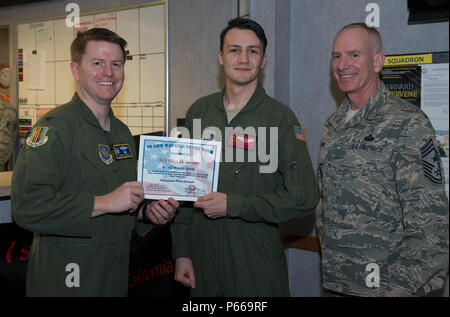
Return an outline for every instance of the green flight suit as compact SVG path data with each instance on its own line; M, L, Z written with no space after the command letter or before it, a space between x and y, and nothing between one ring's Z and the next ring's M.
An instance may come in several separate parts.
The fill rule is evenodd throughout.
M93 113L76 94L70 102L51 111L38 121L19 154L13 175L11 202L13 216L18 225L35 233L30 254L27 277L27 296L127 296L128 286L129 244L137 217L127 212L116 214L107 214L91 219L94 203L94 196L109 193L125 182L136 180L137 169L135 144L129 129L110 112L110 132L104 131ZM129 145L132 157L117 159L112 145ZM73 283L78 279L74 274L79 274L79 285Z
M222 142L222 159L220 163L217 192L227 193L227 216L213 220L205 216L201 209L194 208L181 208L171 228L173 237L173 257L190 257L193 263L197 287L190 292L194 296L289 296L289 286L287 266L280 235L278 223L313 214L318 198L318 193L314 172L305 142L301 140L304 135L295 132L300 126L294 113L287 107L268 96L262 86L259 85L246 106L228 123L223 101L225 91L201 98L192 105L186 116L187 127L194 138L213 139ZM258 152L266 140L265 154L277 150L274 172L262 173L259 167L271 164ZM232 133L238 138L248 135L247 140L257 141L257 145L253 150L249 144L247 149L235 148L229 138ZM236 157L231 160L224 160L231 148ZM244 151L244 160L238 161L237 151ZM201 128L195 126L193 119L201 119ZM251 160L252 151L256 152L256 159ZM278 135L271 131L270 126L278 131ZM232 127L235 131L228 131L227 127ZM244 130L240 133L238 127Z

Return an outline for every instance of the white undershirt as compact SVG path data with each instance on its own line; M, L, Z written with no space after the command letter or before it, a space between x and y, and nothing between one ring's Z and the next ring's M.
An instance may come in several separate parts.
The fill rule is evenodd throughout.
M346 115L345 122L346 123L350 121L354 116L355 115L357 114L355 113L358 113L360 109L356 110L352 110L350 106L349 109Z
M110 120L108 119L106 126L102 126L103 130L109 132L110 132Z
M228 123L230 123L235 116L239 113L241 109L236 108L232 109L229 109L226 105L226 96L224 95L223 99L223 103L225 107Z
M229 124L233 118L239 113L241 109L235 109L231 110L225 107L228 121Z

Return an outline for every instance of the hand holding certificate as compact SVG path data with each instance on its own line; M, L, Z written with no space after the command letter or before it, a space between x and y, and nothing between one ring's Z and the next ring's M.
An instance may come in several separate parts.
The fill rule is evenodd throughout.
M143 183L145 198L150 199L167 199L171 197L179 201L196 201L198 197L208 194L217 190L217 183L221 150L221 143L219 142L177 138L148 136L140 136L140 144L138 168L138 181Z

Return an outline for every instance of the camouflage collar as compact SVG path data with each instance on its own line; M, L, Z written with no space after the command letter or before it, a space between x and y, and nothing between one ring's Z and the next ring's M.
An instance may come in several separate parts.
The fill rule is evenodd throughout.
M386 87L383 81L381 81L380 86L375 92L366 104L362 109L362 111L361 116L368 120L372 121L375 117L377 109L378 109L383 105L385 104L386 99L390 94L390 92Z
M367 120L372 121L375 117L378 108L380 108L385 102L386 98L390 95L390 91L386 87L382 80L380 86L375 92L369 100L363 107L358 115L360 118L364 118ZM350 107L350 102L347 96L338 108L336 112L329 117L328 122L333 128L340 126L345 127L345 117Z

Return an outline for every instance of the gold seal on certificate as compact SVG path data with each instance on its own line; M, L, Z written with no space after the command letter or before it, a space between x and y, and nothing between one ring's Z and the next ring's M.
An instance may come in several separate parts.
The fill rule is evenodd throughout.
M145 198L150 199L167 199L170 197L180 201L196 201L198 197L217 190L217 185L219 166L221 151L221 143L213 141L206 141L191 139L164 137L150 136L141 136L140 140L138 170L138 181L142 183L144 188Z

